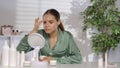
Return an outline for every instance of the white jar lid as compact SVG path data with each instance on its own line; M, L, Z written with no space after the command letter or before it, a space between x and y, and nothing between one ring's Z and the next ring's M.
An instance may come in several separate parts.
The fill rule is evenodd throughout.
M31 66L31 62L29 61L24 61L23 66L26 67L30 67Z
M57 63L57 61L55 60L50 60L50 65L56 65Z

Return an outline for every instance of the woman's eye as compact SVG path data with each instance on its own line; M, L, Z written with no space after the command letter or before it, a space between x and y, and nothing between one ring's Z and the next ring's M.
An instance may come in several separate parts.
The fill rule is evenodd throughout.
M51 25L53 22L50 22Z

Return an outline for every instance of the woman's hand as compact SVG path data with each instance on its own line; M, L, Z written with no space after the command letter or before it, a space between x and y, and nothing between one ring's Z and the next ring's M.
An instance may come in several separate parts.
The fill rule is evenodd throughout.
M39 58L40 61L46 61L50 62L51 59L52 61L52 57L50 56L45 56L47 57Z
M42 22L43 21L38 18L35 19L34 29L32 29L37 31L39 28L39 26Z
M29 35L33 33L36 33L39 29L39 27L42 22L43 21L38 18L36 18L35 21L33 30L29 33Z

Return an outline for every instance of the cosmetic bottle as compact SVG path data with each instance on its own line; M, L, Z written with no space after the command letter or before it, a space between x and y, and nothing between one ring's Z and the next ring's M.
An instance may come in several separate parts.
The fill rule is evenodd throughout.
M25 60L25 52L23 50L20 55L20 64L22 68L23 66L23 64Z
M10 51L9 56L9 66L14 67L16 66L16 59L17 61L16 57L17 55L16 54L16 50L13 43L12 44L10 48L10 49L9 53Z
M2 56L2 65L4 66L8 66L9 64L9 47L6 39L4 46L3 45Z

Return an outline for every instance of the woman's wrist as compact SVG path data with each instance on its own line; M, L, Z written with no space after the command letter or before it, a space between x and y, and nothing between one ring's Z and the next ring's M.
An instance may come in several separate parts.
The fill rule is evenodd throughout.
M33 30L36 31L38 31L39 27L40 26L34 26Z

